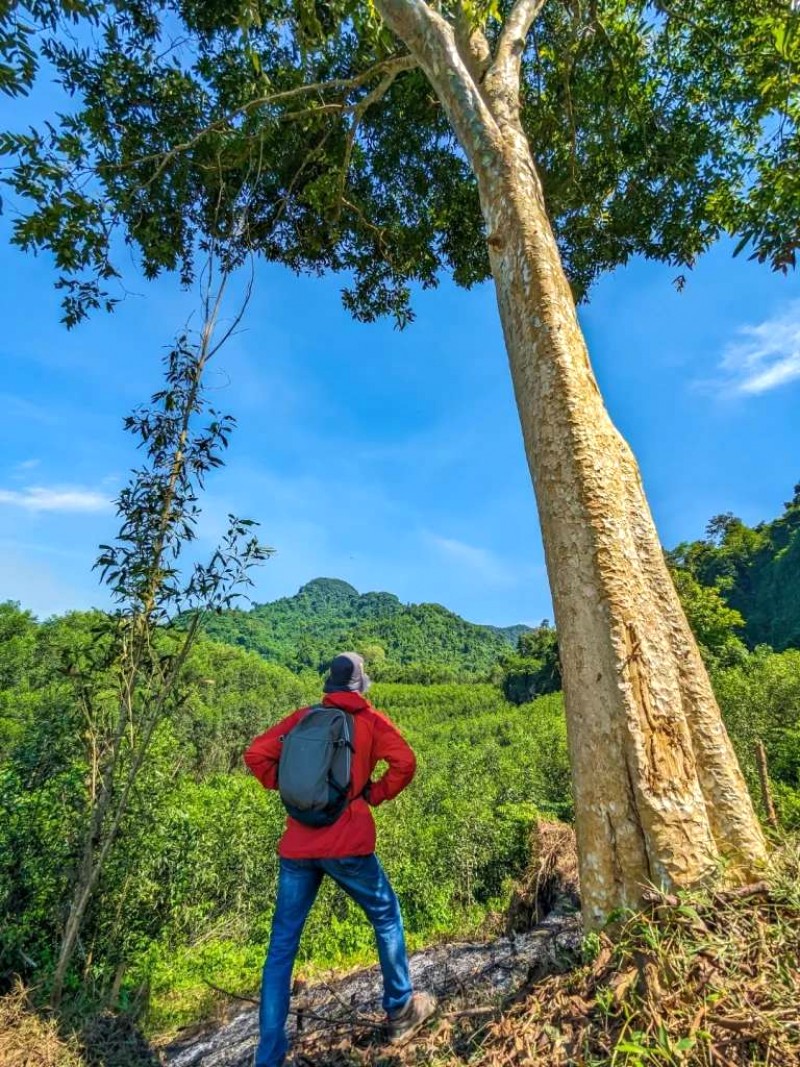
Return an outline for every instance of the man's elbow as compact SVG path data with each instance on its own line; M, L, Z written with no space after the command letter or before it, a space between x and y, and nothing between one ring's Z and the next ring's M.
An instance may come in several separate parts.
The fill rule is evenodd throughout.
M256 748L256 746L252 746L243 754L243 760L246 767L261 784L266 788L273 788L271 780L272 761Z
M398 761L397 769L403 783L403 788L409 784L414 778L417 768L417 761L414 753L409 750L408 754L400 761Z

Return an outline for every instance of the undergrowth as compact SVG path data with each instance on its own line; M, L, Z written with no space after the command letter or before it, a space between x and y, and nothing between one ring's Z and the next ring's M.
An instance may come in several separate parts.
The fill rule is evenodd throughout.
M796 850L788 863L786 854L781 855L779 876L741 891L674 898L655 895L650 912L629 917L614 941L603 935L586 943L595 960L569 973L545 979L493 1024L485 1034L476 1063L535 1063L545 1067L601 1067L647 1067L659 1065L718 1067L765 1065L792 1067L800 1064L800 900L798 885L798 858Z
M460 1067L672 1067L800 1067L800 841L794 839L777 848L763 881L737 890L710 890L671 896L652 892L646 911L618 918L613 934L589 935L570 969L530 981L505 1002L469 1002L466 990L444 1004L437 1021L407 1048L386 1050L374 1025L339 1027L302 1037L294 1062L301 1067ZM96 1031L61 1039L53 1023L33 1012L20 989L0 1001L0 1064L4 1067L90 1067L98 1062L123 1067L144 1061L110 1017L95 1020ZM546 838L528 889L539 895L553 872L557 828Z

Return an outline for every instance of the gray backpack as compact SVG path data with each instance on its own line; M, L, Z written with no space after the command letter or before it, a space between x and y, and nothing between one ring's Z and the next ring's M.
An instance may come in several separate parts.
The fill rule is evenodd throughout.
M278 789L286 810L293 819L312 827L323 827L331 825L340 817L347 805L351 779L351 759L353 752L354 723L351 715L339 708L318 705L310 708L288 734L280 738L282 747L278 768Z

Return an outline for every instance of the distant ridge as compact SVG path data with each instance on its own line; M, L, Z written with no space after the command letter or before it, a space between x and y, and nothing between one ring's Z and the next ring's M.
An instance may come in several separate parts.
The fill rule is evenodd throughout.
M461 674L484 673L515 645L519 635L531 628L521 624L504 628L471 623L437 603L403 604L396 595L386 592L360 592L342 579L319 577L304 584L294 596L254 605L249 611L229 610L208 619L204 629L212 638L256 651L265 658L296 669L307 667L320 669L338 649L349 647L366 653L375 671L385 665L407 666L417 664L455 669Z

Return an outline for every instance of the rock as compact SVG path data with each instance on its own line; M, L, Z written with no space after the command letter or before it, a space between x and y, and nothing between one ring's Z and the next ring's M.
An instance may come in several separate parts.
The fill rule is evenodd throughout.
M410 969L415 987L436 993L445 1007L454 1003L463 1008L511 996L532 977L562 969L566 961L577 952L581 937L580 919L575 913L555 910L533 929L486 942L450 943L438 944L411 956ZM340 1035L343 1027L380 1027L383 1017L381 1006L382 983L379 969L375 967L332 981L304 987L292 1001L289 1030L292 1039L296 1039L298 1012L302 1019L302 1042L326 1031ZM247 1007L222 1026L167 1047L164 1052L168 1067L250 1067L258 1030L258 1009Z

